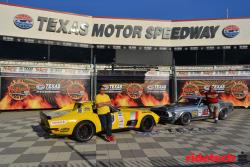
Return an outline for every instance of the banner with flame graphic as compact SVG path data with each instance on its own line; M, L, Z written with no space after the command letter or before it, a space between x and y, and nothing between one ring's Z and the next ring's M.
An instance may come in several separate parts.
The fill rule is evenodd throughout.
M98 86L102 85L106 88L106 92L110 97L113 105L118 106L138 107L153 106L169 104L170 103L169 96L169 80L133 80L132 82L131 78L127 77L122 77L123 79L119 78L119 77L114 80L110 76L109 80L107 77L104 81L103 77L102 80L98 80Z
M215 89L219 94L220 99L227 102L231 102L234 106L242 106L247 107L245 106L250 106L250 91L249 93L250 80L180 80L177 82L178 86L178 94L180 98L180 96L191 95L204 95L204 93L208 90L210 85L213 85Z
M23 78L3 77L1 81L1 93L0 106L0 110L5 110L28 109L40 109L59 108L66 105L73 103L75 101L84 101L89 100L90 90L90 79L61 79L27 78Z

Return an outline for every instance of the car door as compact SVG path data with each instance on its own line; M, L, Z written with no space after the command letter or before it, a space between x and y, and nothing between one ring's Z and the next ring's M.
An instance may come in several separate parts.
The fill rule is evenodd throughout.
M201 99L198 99L198 102L192 106L193 107L189 109L190 114L191 112L192 118L193 119L200 117L201 113L200 115L200 111L201 111L199 106L200 102Z
M201 99L201 101L198 106L198 117L208 117L210 113L209 114L209 109L207 105L206 106L206 101L203 99Z
M124 116L125 116L123 112L119 111L120 112L115 112L111 113L112 121L112 129L121 129L126 127L124 127L125 123L125 119Z

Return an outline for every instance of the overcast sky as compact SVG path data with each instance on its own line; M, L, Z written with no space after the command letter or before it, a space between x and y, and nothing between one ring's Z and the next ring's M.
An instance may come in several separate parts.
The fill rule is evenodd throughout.
M135 18L157 19L172 20L199 19L214 18L226 18L227 8L229 9L229 17L243 17L250 16L250 0L0 0L2 2L8 2L12 4L17 4L39 8L43 8L69 12L89 15L94 16L107 16L112 17Z

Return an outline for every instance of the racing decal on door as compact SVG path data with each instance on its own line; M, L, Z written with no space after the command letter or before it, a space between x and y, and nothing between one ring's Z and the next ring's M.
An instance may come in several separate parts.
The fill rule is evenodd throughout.
M198 108L198 116L202 116L203 110L203 108Z
M124 128L124 118L122 112L118 112L118 116L119 128Z
M202 115L203 116L209 116L209 110L210 109L206 108L204 110L203 108Z
M191 113L192 117L197 117L198 114L197 111L192 111Z

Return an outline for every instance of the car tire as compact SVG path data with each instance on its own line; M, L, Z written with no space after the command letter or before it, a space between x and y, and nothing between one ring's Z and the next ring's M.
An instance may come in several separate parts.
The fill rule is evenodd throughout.
M155 122L153 117L151 116L145 116L142 120L140 126L140 130L143 132L151 132L153 129L155 125Z
M92 136L93 137L95 133L95 127L93 123L89 121L83 121L79 123L78 123L75 128L73 134L74 138L78 141L81 142L85 142L91 140Z
M227 119L228 115L228 111L225 109L224 109L220 111L219 114L219 118L220 120L224 120Z
M191 121L191 114L189 113L185 113L181 115L180 119L180 123L183 125L189 125Z

